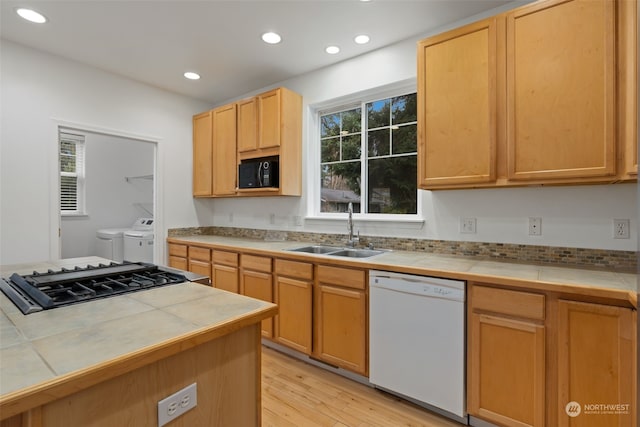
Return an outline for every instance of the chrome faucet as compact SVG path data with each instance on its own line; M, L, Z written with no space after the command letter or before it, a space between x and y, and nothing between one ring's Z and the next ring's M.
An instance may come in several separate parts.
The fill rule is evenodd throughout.
M354 245L359 242L359 230L358 233L358 237L354 237L353 222L353 206L352 202L349 202L348 205L348 237L347 246L352 247L356 246Z

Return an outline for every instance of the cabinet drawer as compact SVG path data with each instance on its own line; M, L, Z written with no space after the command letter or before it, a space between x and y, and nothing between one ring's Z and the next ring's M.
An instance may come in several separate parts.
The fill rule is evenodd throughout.
M335 285L359 289L365 289L365 271L356 269L350 269L320 265L318 268L318 281L322 283Z
M478 309L498 313L525 318L540 320L544 320L545 316L545 300L543 295L526 292L507 290L474 285L471 290L470 302L474 310Z
M216 250L214 250L212 258L214 264L219 264L231 266L236 267L238 266L238 253Z
M187 258L187 245L171 243L169 243L169 255L171 256Z
M210 262L211 258L211 250L208 248L204 248L192 246L189 249L189 258L193 260L203 261L206 262Z
M275 261L275 268L276 274L285 276L298 278L303 279L313 279L313 265L309 263L277 259Z
M272 270L272 259L268 257L255 256L242 254L241 257L241 265L243 269L266 272L270 273Z

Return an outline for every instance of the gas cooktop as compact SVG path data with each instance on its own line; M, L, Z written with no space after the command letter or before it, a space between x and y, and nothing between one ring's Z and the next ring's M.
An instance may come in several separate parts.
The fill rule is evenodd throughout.
M83 268L79 267L57 271L50 270L44 273L34 271L32 275L21 275L14 273L8 278L0 279L0 289L24 314L28 314L40 311L77 303L163 286L182 283L188 281L185 276L174 271L169 271L153 264L124 262L118 263L91 265Z

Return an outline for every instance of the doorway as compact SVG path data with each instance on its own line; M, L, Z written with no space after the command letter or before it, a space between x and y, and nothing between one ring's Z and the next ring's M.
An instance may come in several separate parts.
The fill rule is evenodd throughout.
M136 138L123 134L99 132L92 130L58 125L58 170L60 174L60 181L58 197L59 213L59 258L73 258L91 256L103 256L102 246L97 239L97 231L107 229L130 229L138 218L156 218L156 175L157 141ZM74 169L74 164L76 169L71 179L67 177L69 169ZM72 143L78 146L72 149ZM76 203L73 207L74 198Z

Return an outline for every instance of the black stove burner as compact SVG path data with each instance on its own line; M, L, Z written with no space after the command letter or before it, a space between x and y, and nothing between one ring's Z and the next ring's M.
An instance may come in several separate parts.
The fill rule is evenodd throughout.
M126 262L121 264L113 263L109 265L101 264L84 268L77 267L72 270L65 269L43 273L35 272L31 275L22 276L16 273L12 274L9 280L5 279L0 280L0 290L25 314L81 302L173 284L182 283L188 280L182 275L177 273L164 270L152 264L142 263L130 263Z

